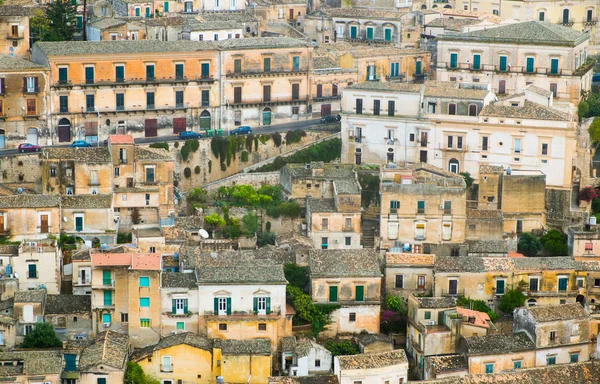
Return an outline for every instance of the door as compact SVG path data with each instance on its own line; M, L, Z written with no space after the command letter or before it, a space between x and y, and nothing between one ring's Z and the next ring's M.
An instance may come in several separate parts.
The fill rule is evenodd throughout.
M112 306L112 291L108 290L105 290L103 294L103 298L104 306Z
M390 28L386 29L385 28L384 34L385 32L385 41L387 42L391 42L392 40L392 29L388 29Z
M357 38L357 34L358 30L357 26L351 26L350 29L350 37L351 39L355 39Z
M145 122L145 137L156 137L157 135L157 119L146 119Z
M566 278L559 278L558 281L558 290L563 292L566 291L567 291L568 283L568 279Z
M70 142L71 140L71 125L69 120L65 118L64 118L59 121L58 126L58 130L59 142Z
M553 97L557 97L557 85L559 84L555 83L550 83L550 91L552 92L553 96Z
M568 24L569 22L569 9L564 9L563 12L563 18L562 23L564 24Z
M374 33L374 29L372 28L367 28L367 37L366 35L368 41L369 40L373 40Z
M294 9L289 9L289 20L294 20Z
M449 171L453 173L458 174L459 172L459 164L458 160L453 158L454 159L450 159L449 164Z
M420 145L422 147L427 147L428 141L428 132L421 132Z
M532 57L528 57L526 60L526 72L529 73L533 73L534 71L534 58Z
M416 75L420 75L422 70L422 63L421 61L417 61L416 64L415 73Z
M28 128L27 131L27 142L31 144L37 145L38 143L38 130L35 128Z
M457 285L458 281L456 280L449 280L449 295L456 295L457 293Z
M186 130L186 118L184 117L182 118L173 118L173 133L176 134L177 134Z
M421 150L420 153L420 162L422 162L426 163L427 161L427 151L425 150Z
M205 110L201 113L199 121L200 129L205 130L207 130L211 128L211 116L209 112Z
M41 233L48 233L49 231L48 215L47 215L43 214L45 215L40 215L40 229Z
M417 278L417 289L421 289L419 290L425 289L425 285L426 277L425 275L418 275Z
M321 107L321 117L329 116L331 113L331 105L329 104L322 104Z
M265 108L263 112L263 125L270 125L271 123L271 111L269 108Z
M167 1L165 2L164 3L164 12L167 13L169 12L169 2Z
M76 216L75 219L75 229L77 232L81 232L83 229L83 217L81 216Z
M362 157L360 153L359 154L355 154L355 163L356 165L360 165L362 162Z
M499 59L499 70L502 71L506 71L507 69L507 56L500 56Z
M498 91L499 94L504 95L506 92L506 81L504 80L499 80L499 84Z

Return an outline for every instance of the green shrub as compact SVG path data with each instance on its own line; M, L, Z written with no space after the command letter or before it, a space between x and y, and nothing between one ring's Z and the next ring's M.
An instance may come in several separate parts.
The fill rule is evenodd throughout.
M198 166L196 166L194 170L195 175L196 174L200 174L200 167Z
M331 352L333 356L348 355L355 355L360 353L358 346L353 341L349 340L330 340L325 343L325 348Z
M292 155L284 157L279 155L272 163L270 163L249 172L271 172L280 170L285 165L288 163L309 163L315 161L322 161L327 163L332 161L341 157L341 145L342 143L340 138L336 138L318 143L297 152Z
M276 147L280 147L282 143L282 137L280 133L276 132L275 132L271 134L271 136L273 140Z
M463 172L459 174L462 176L463 176L467 188L471 187L472 183L473 185L474 180L470 174L469 172Z
M308 271L308 267L299 266L295 263L284 264L284 272L286 279L290 285L298 288L304 291L306 291L309 282Z
M276 240L276 236L274 233L270 232L264 232L258 236L257 239L257 245L258 247L262 247L266 245L275 245Z
M125 378L124 382L130 384L160 384L160 381L154 377L148 374L146 374L139 364L134 362L128 362L126 367Z
M179 142L175 141L177 142L174 142L174 147L177 148L179 147Z
M271 223L272 222L268 221L267 220L266 225L265 227L267 232L269 232L271 229Z
M600 213L600 198L596 197L598 198L594 198L591 203L591 207L593 214L597 214Z
M168 143L164 142L165 143L153 143L148 146L151 148L160 148L164 149L168 151L169 150L169 146Z
M259 140L257 136L255 136L254 139L254 145L255 151L258 151L258 146Z
M117 244L122 244L131 243L132 241L132 233L130 232L126 233L118 233L117 236Z
M542 245L544 253L549 256L568 256L568 251L567 238L564 234L557 230L550 230L545 234L541 237L540 242Z
M529 233L523 233L519 236L518 243L518 252L519 252L526 256L536 256L540 250L541 250L542 246L540 242L533 234Z
M220 163L221 172L222 171L226 171L227 167L228 166L224 163Z
M188 167L187 166L184 170L184 175L186 178L190 178L192 173L190 168Z
M243 151L241 154L241 161L243 162L247 162L248 160L248 153L247 151Z
M49 323L37 323L31 332L26 335L20 348L37 348L41 349L48 348L55 348L62 347L62 343L57 336L53 326Z
M519 290L515 289L516 290L507 290L504 294L500 299L498 305L498 309L507 314L512 314L515 308L524 306L526 300L526 296Z
M250 134L246 136L245 141L245 146L246 150L250 153L252 152L252 145L255 139L253 134Z
M304 136L305 137L307 135L305 131L301 130L291 130L293 131L288 131L286 134L285 140L287 145L289 145L300 142Z
M399 297L394 295L387 295L385 299L385 304L386 308L395 312L397 312L403 309L404 308L404 304L403 300Z
M243 216L242 221L244 233L250 236L252 236L257 232L259 223L258 220L258 216L253 212L248 212Z
M182 159L185 161L187 161L189 157L190 153L190 151L188 147L184 145L181 149L180 151Z

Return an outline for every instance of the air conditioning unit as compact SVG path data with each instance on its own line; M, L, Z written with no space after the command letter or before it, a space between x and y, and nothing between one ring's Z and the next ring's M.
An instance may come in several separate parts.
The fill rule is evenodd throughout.
M111 324L110 322L107 322L103 324L104 326L104 328L109 328Z
M339 241L337 238L335 241L336 244L340 242Z
M440 204L439 207L440 210L444 209L444 205L442 204Z
M429 320L427 323L427 325L435 325L435 321L433 320Z

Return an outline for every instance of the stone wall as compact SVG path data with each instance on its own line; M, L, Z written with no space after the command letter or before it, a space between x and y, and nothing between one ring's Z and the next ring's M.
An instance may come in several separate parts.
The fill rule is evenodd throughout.
M25 188L31 188L40 194L42 187L42 174L41 159L39 154L26 154L18 155L3 157L0 158L0 183L14 183Z
M208 191L216 191L222 186L231 186L244 184L246 185L250 185L257 189L264 185L275 185L279 184L279 170L274 172L256 173L240 173L203 185L202 188Z

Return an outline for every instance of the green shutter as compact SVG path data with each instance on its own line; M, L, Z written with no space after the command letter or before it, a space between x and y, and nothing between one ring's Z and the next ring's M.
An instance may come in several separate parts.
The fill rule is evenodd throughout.
M109 270L103 270L103 285L111 285L111 275Z
M500 61L499 70L502 71L506 71L507 69L507 57L505 56L500 56Z
M112 292L107 290L105 291L104 292L104 306L112 306Z
M255 297L253 299L253 312L257 312L258 310L258 299L259 298Z
M554 74L558 74L558 68L559 60L557 59L551 59L551 73Z
M534 58L532 57L528 57L526 60L526 72L531 73L535 72L534 71Z
M367 40L373 40L374 30L373 28L367 28Z
M218 301L219 299L218 298L214 298L214 315L218 315L218 308L219 310Z
M106 378L97 378L97 384L106 384Z
M417 61L416 64L415 74L420 75L422 70L422 63L421 61Z
M266 314L270 314L271 310L271 306L270 299L271 301L270 297L267 297L266 300Z
M28 268L29 274L29 278L35 278L37 277L37 273L36 266L35 264L29 264Z
M364 301L364 286L356 286L356 301Z
M172 299L172 314L175 314L176 312L176 300L174 299Z
M504 280L497 280L496 289L496 293L499 294L504 294L504 284L505 284Z
M169 2L164 2L164 12L169 12Z
M457 53L451 53L450 56L450 68L457 68L457 61L458 57Z
M389 29L385 29L385 41L387 42L391 42L392 40L392 30L388 28Z
M481 56L479 54L475 54L473 57L473 69L478 70L480 69L480 62Z
M188 314L188 299L184 299L184 303L183 301L184 307L184 314Z
M355 26L351 26L351 30L350 28L351 34L351 39L356 39L357 37L357 27Z
M229 296L226 300L227 306L227 315L230 315L232 311L231 304L231 299Z
M338 298L337 299L338 293L338 287L336 286L330 286L329 289L329 301L332 302L337 302Z

